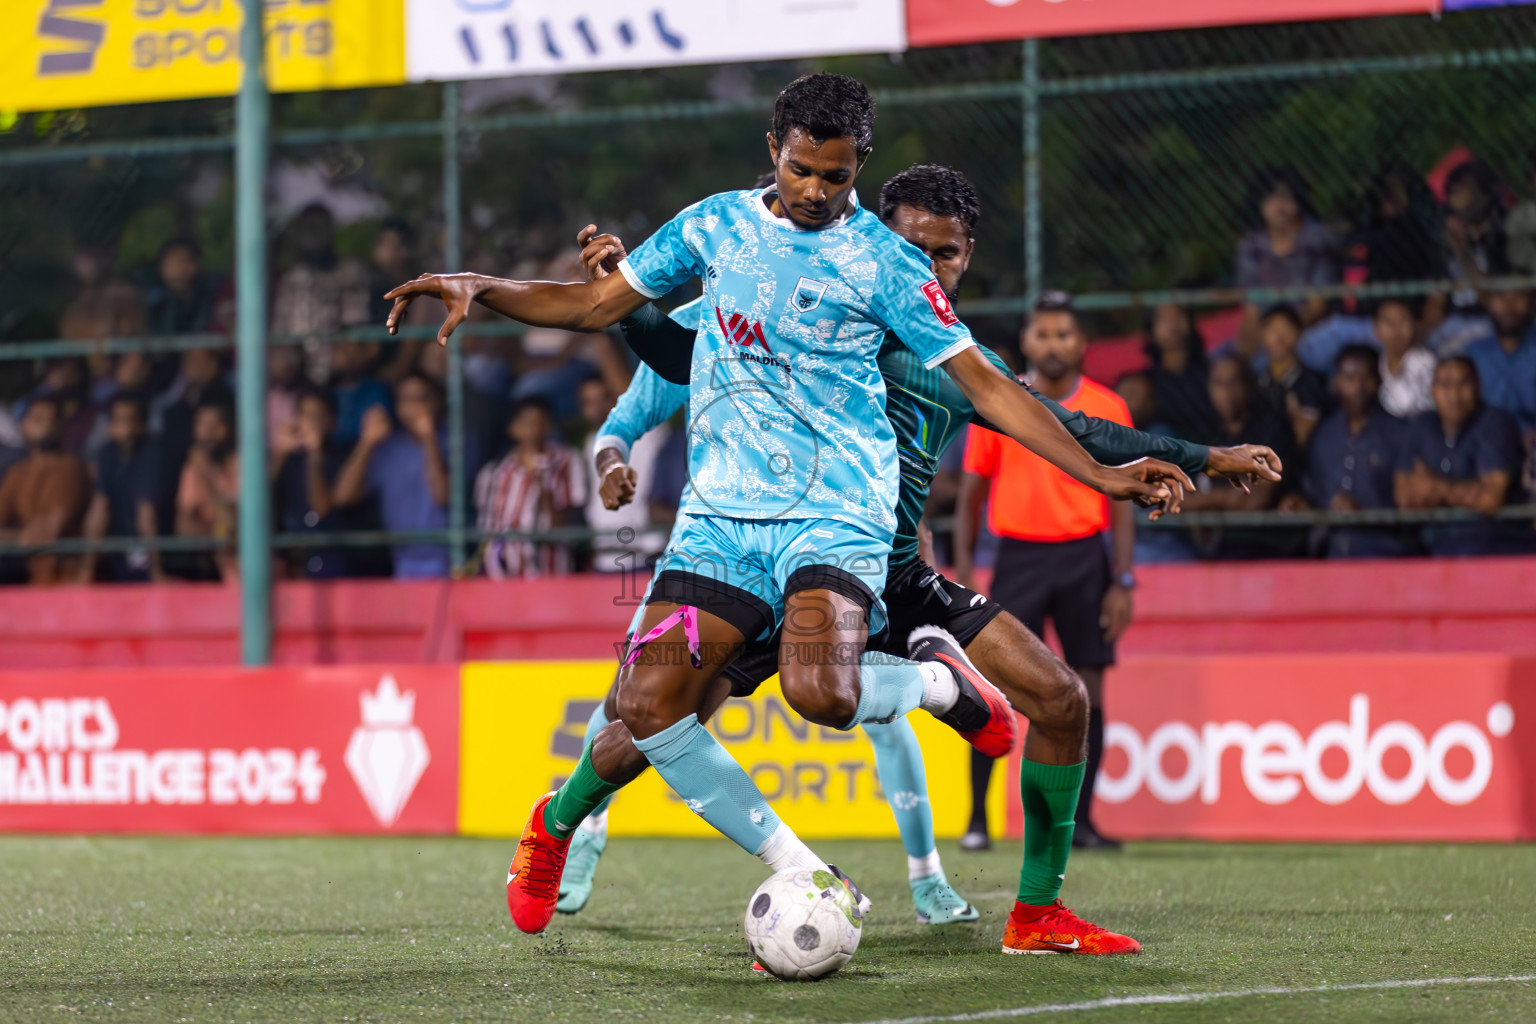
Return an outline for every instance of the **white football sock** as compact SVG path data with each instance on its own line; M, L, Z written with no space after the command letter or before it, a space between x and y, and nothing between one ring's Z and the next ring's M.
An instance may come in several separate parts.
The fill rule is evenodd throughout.
M919 666L923 680L923 696L920 706L934 715L941 715L952 709L958 701L960 694L958 683L952 670L943 664L932 662L921 662Z
M936 849L922 857L915 857L908 855L909 880L915 881L924 878L943 875L943 871L938 853Z
M789 827L781 822L772 835L760 846L755 855L775 873L786 869L803 870L830 870L825 862L815 855Z

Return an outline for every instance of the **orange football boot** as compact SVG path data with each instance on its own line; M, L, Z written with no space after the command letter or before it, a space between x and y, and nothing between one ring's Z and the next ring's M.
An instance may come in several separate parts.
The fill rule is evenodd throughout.
M1139 954L1142 946L1133 938L1108 931L1081 919L1057 898L1048 908L1035 907L1016 902L1007 924L1001 950L1009 954L1075 953L1093 955Z
M520 930L526 933L542 932L554 916L559 895L559 886L570 843L570 838L559 838L548 832L544 823L544 810L554 793L542 797L534 804L508 872L507 883L507 902L513 921Z

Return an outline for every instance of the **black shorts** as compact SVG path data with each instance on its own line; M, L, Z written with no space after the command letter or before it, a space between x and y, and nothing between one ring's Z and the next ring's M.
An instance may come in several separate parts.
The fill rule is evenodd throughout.
M1115 664L1115 646L1106 639L1100 620L1103 599L1112 581L1109 561L1102 538L1095 536L1063 542L1036 542L1005 538L1000 542L992 588L993 601L1014 615L1034 634L1043 637L1046 618L1054 624L1065 662L1074 669L1101 668Z
M935 624L949 631L964 648L1003 610L999 605L947 578L923 562L914 561L892 569L884 590L888 627L882 634L870 637L866 650L907 657L907 637L916 627ZM732 683L732 696L747 697L778 670L780 634L776 634L767 641L750 643L726 671Z

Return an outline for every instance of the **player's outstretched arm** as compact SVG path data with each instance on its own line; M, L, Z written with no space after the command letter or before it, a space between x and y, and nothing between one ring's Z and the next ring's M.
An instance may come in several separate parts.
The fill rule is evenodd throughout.
M981 418L1082 483L1116 499L1127 499L1160 505L1169 513L1178 511L1185 487L1194 488L1186 473L1176 465L1147 458L1126 466L1105 466L1096 461L1040 402L1026 396L1014 381L1002 373L973 344L942 364L972 403Z
M547 327L576 331L598 331L607 328L640 308L649 300L633 288L623 275L613 274L596 281L576 283L525 282L464 273L458 274L425 274L386 293L385 298L395 300L386 323L391 334L397 333L411 302L424 296L442 300L447 313L436 339L443 345L454 330L467 319L472 304L477 302L494 311L531 326Z

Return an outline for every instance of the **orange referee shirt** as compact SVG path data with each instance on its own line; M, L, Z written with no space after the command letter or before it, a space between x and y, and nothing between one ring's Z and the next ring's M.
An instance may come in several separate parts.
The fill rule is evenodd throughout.
M964 461L965 471L990 479L988 523L994 535L1038 542L1062 542L1093 536L1109 527L1109 498L1077 481L1014 440L973 424L968 430ZM1131 427L1130 413L1124 401L1113 391L1083 376L1076 390L1060 402L1065 408Z

